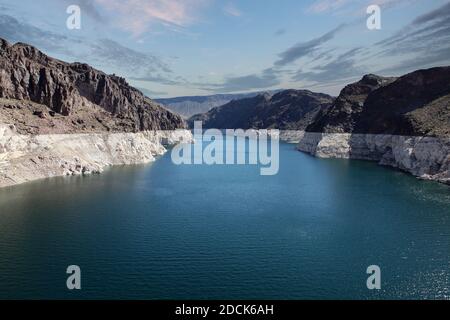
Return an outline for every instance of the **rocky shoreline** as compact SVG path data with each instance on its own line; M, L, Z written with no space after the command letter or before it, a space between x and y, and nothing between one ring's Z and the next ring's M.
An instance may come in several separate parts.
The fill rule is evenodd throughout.
M193 140L191 132L183 129L164 131L160 130L152 131L144 131L136 133L102 133L58 134L26 135L17 133L13 125L0 125L0 188L45 178L60 176L67 176L100 173L108 166L119 165L142 164L154 161L156 156L162 155L167 151L166 146L181 143L189 143Z
M278 138L286 143L295 144L298 151L306 153L319 158L329 158L374 161L381 165L393 167L413 175L421 179L435 181L450 185L450 138L445 137L407 136L378 134L321 133L307 132L299 130L280 130L278 135L269 129L268 133L274 138Z
M390 166L402 170L422 179L435 181L450 185L450 139L443 137L428 137L375 134L318 133L305 132L298 131L296 138L300 141L297 145L298 150L320 158L333 158L354 159L375 161L382 165Z

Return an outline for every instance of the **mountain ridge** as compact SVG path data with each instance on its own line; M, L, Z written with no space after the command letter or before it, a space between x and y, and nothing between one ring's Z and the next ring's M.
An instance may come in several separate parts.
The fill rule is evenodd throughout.
M184 96L169 98L158 98L153 100L160 103L168 109L183 116L183 117L188 118L194 115L207 112L216 107L224 105L233 100L254 97L266 91L256 91L258 92L231 94L220 94L201 96ZM270 93L276 93L282 90L271 90Z
M195 115L188 120L188 124L192 127L194 121L203 121L205 128L277 129L284 130L304 130L308 132L327 133L384 134L411 136L450 136L450 67L444 66L418 70L399 77L385 77L367 73L358 81L344 87L337 98L305 90L285 90L273 95L265 94L233 101L202 114ZM313 95L318 100L313 103L314 108L309 107L311 102L304 99Z
M302 90L288 89L272 95L268 93L261 94L254 97L246 98L238 100L234 100L222 106L214 108L208 112L204 114L195 115L188 120L188 124L192 127L194 121L203 121L204 128L234 129L234 128L247 129L264 129L273 128L287 130L300 130L304 129L320 110L329 106L332 102L334 98L328 95L307 90Z
M417 70L397 78L388 78L372 75L366 75L359 81L345 87L332 106L318 115L315 121L308 126L306 131L312 132L369 134L386 134L412 136L450 136L450 67L435 67L433 68Z
M0 39L0 105L1 115L0 119L4 122L16 122L19 132L30 133L37 133L50 131L62 133L96 131L131 132L150 130L170 130L178 128L185 128L186 124L181 117L160 106L145 96L138 90L130 86L125 79L114 75L109 75L86 64L77 62L69 63L50 57L33 46L23 43L11 44L4 39Z

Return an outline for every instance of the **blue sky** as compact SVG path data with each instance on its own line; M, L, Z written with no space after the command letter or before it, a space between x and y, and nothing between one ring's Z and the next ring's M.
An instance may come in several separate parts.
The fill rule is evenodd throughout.
M46 53L62 60L86 62L103 71L120 75L151 97L158 97L256 91L283 88L308 89L336 95L343 86L362 77L366 72L389 76L399 75L421 68L450 64L450 2L442 0L315 0L308 1L290 0L223 0L24 0L18 1L0 0L0 36L12 42L20 41L33 44ZM366 8L374 3L381 7L382 30L369 30L366 26ZM66 29L67 8L71 3L81 7L81 30Z

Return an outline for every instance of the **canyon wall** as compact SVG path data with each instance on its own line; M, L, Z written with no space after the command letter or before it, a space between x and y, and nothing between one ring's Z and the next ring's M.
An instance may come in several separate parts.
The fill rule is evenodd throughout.
M297 135L300 141L297 146L298 150L302 151L321 158L335 158L356 159L376 161L380 164L394 167L410 173L420 178L450 184L450 139L443 137L427 137L372 134L323 133L302 132Z
M183 142L188 143L192 142L192 136L190 131L181 129L168 131L144 131L136 133L103 133L28 135L18 134L13 125L0 125L0 187L4 187L44 178L59 176L89 174L102 172L107 166L118 165L148 163L154 161L156 156L162 155L167 151L165 146Z

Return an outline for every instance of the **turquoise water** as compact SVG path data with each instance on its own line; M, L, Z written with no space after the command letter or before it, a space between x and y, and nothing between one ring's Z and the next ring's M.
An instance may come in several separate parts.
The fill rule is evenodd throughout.
M168 153L151 165L112 168L99 176L54 178L0 190L0 298L128 298L151 299L371 299L450 298L450 187L436 183L420 181L406 174L368 162L316 159L296 151L294 145L280 144L280 174L273 176L260 176L258 166L174 166ZM82 272L82 291L69 292L66 288L66 267L73 264L80 265ZM366 268L370 265L379 265L382 271L382 291L369 291L366 286Z

